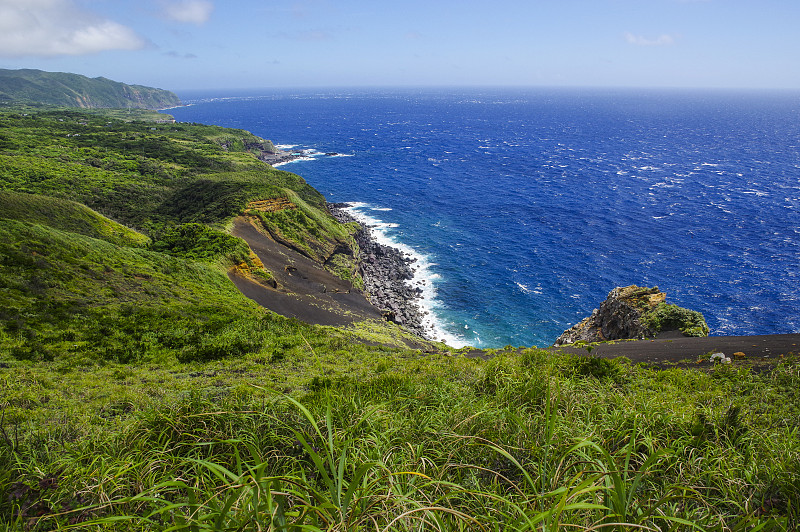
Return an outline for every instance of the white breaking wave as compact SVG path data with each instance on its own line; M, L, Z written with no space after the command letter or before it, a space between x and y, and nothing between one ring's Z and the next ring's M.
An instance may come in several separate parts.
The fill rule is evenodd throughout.
M542 295L542 287L538 286L534 288L530 288L529 286L519 282L515 282L516 286L525 294L531 294Z
M452 347L459 348L471 345L465 339L445 330L442 323L436 315L436 309L441 308L442 304L436 297L436 282L441 279L440 275L434 272L432 267L437 265L430 261L429 257L416 251L413 247L398 241L389 234L389 230L397 228L399 224L393 223L387 223L371 216L363 211L386 211L391 209L372 206L361 202L351 202L349 207L344 209L360 223L371 228L374 240L380 244L397 249L414 259L412 267L414 272L413 278L405 283L414 288L420 288L422 295L418 303L423 314L422 325L429 337L435 340L443 342Z
M312 161L324 157L351 157L355 154L348 154L324 152L319 151L313 148L309 148L298 150L294 150L298 145L286 144L281 144L274 147L284 151L289 151L300 155L293 159L277 163L272 165L274 167L282 166L288 164L304 161Z
M272 164L273 167L277 167L298 162L305 161L312 161L316 159L314 157L306 156L302 156L291 160L280 162Z
M297 153L299 156L291 160L276 163L271 166L275 167L305 161L312 161L320 157L325 156L325 153L317 151L318 150L312 148L310 149L303 149L292 153ZM292 150L295 146L290 145L287 147L281 147L285 145L275 146L285 150Z

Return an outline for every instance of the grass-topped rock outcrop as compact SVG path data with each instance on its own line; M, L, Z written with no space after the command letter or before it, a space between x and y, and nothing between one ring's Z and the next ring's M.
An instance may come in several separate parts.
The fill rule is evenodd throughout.
M709 329L701 313L666 303L666 294L655 287L649 288L632 285L625 287L617 287L609 293L606 300L586 318L560 335L554 344L558 346L572 344L578 342L595 342L624 339L639 339L657 336L662 333L670 331L679 331L685 336L708 336Z

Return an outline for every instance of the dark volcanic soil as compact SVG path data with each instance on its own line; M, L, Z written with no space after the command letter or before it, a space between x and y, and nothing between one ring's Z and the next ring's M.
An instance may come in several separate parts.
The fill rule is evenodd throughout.
M800 334L759 335L755 336L714 336L698 338L683 337L678 333L668 334L649 340L621 341L605 344L600 344L593 348L590 355L608 358L623 356L634 362L644 362L664 366L696 367L710 364L706 355L719 352L733 359L733 364L771 365L788 356L800 354ZM563 346L551 350L579 354L587 354L587 349L579 347ZM745 353L745 358L732 357L736 352Z
M232 234L245 240L263 263L266 268L272 272L278 284L278 289L270 288L233 272L228 275L242 293L262 306L282 315L296 318L308 323L324 325L342 326L367 319L381 319L381 312L367 301L363 294L354 289L350 283L335 276L307 257L275 241L267 234L261 231L245 217L237 217L234 222Z

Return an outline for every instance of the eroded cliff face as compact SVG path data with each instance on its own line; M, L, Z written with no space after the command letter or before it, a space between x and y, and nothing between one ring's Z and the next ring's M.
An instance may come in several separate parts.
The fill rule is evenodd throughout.
M632 285L625 287L617 287L609 293L606 300L589 316L560 335L554 345L558 346L582 342L595 342L624 339L639 339L656 336L665 331L678 331L687 336L708 336L708 328L701 313L665 303L666 294L655 287L649 288Z

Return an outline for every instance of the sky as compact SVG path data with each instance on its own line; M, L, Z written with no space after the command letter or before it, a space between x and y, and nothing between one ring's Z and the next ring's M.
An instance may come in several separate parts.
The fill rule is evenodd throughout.
M496 0L492 2L469 0L227 0L0 0L0 68L26 68L75 73L174 90L298 87L499 86L651 87L800 89L800 0Z

